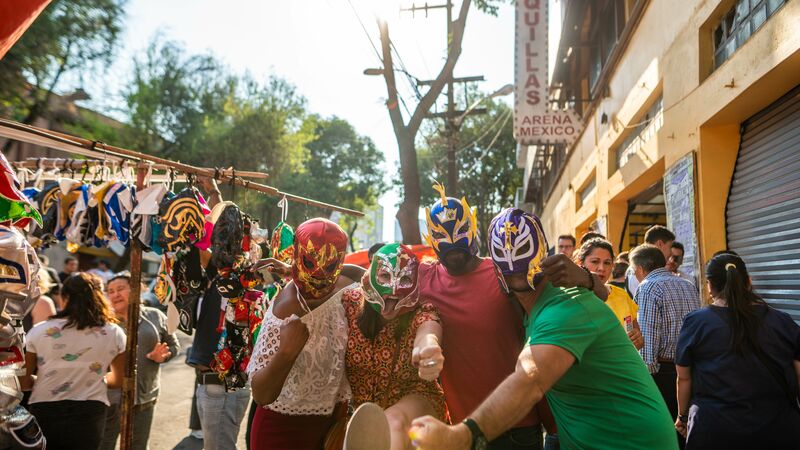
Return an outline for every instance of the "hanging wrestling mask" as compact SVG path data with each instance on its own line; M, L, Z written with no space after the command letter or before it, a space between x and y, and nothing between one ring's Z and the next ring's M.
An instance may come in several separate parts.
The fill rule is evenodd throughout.
M381 314L385 319L390 320L413 310L419 304L418 283L418 274L419 262L415 255L408 247L398 243L383 245L376 253L371 263L369 271L365 273L361 281L363 290L367 293L367 300L372 308Z
M274 228L270 244L271 256L276 259L287 264L291 264L294 256L294 246L293 246L295 234L291 226L282 221Z
M537 217L516 208L506 208L493 219L489 228L491 257L496 269L498 278L502 287L507 294L511 292L503 276L526 273L530 289L534 288L533 277L541 271L541 263L547 256L548 244L540 221Z
M307 221L298 226L295 236L294 253L295 258L292 264L292 277L300 294L306 299L317 299L322 298L331 293L342 271L348 239L345 233L340 226L326 219L316 218Z
M445 256L451 251L455 251L474 256L478 254L478 244L476 212L469 206L465 198L459 200L446 196L444 186L438 183L432 187L440 194L440 199L431 207L426 209L427 233L425 237L427 244L433 248L441 263L446 264Z
M20 227L25 227L32 219L41 225L42 219L38 212L33 206L28 198L21 190L21 185L14 172L4 155L0 152L0 223L3 223Z

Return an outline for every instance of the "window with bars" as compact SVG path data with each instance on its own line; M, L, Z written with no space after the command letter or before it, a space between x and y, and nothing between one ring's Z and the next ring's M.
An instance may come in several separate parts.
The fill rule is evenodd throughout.
M663 124L663 99L660 95L645 113L636 119L634 124L627 126L630 130L622 141L611 153L615 158L610 160L610 174L621 168L656 134Z
M714 69L718 68L762 26L787 0L737 0L733 7L724 15L713 31L714 49Z

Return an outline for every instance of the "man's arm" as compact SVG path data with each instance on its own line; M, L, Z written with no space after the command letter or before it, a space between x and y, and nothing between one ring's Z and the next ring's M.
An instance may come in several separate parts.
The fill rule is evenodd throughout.
M214 179L209 177L201 176L197 176L197 182L202 188L207 197L206 199L208 203L209 207L213 209L218 203L222 202L222 196L220 191Z
M648 287L642 287L636 294L637 302L639 306L638 321L640 326L644 344L640 352L643 360L651 374L658 372L659 368L658 359L658 345L660 338L660 323L658 311L659 305L659 293L648 283Z
M533 345L525 348L519 357L515 372L508 376L477 409L470 417L475 421L489 441L497 437L520 421L544 395L567 371L575 363L575 357L565 349L552 345ZM414 420L410 433L421 449L468 449L472 440L471 431L463 424L448 426L429 416Z
M556 286L569 288L572 287L583 287L592 290L596 296L605 301L608 296L608 290L599 278L595 275L582 268L566 256L562 254L558 254L545 258L541 265L542 271L550 282Z

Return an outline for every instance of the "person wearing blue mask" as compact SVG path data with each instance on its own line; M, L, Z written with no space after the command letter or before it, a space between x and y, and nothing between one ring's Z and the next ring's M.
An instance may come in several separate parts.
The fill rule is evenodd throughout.
M559 439L564 448L629 449L677 449L677 440L668 410L648 371L615 315L594 293L587 289L556 287L549 276L550 270L544 270L547 242L539 219L519 209L508 208L495 217L489 229L492 261L497 271L497 281L525 312L525 343L512 373L460 423L450 426L429 416L414 420L410 433L419 448L443 450L491 448L486 445L512 428L539 402L546 397L559 427ZM445 371L450 357L447 352L450 348L445 341ZM448 330L447 316L443 315L443 329Z

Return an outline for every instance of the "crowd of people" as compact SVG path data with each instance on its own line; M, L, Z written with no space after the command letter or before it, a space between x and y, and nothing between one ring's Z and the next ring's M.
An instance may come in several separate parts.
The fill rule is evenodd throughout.
M438 258L421 261L409 247L395 243L374 246L367 269L344 264L348 235L336 224L323 218L307 220L296 228L288 257L261 260L254 269L267 272L280 288L267 307L247 366L248 386L230 390L212 368L221 334L219 279L212 265L206 266L204 292L196 313L194 340L186 361L196 369L192 427L206 449L235 449L241 424L248 416L248 447L256 450L499 449L611 448L617 449L796 448L800 439L800 328L788 315L765 304L753 289L744 260L732 251L720 251L705 265L706 287L680 271L685 250L669 229L656 225L646 232L645 243L615 256L614 245L599 233L559 236L551 251L539 218L514 207L499 212L485 232L489 257L479 256L479 224L466 199L450 198L438 184L439 199L427 210L427 241ZM125 347L130 274L110 274L107 265L92 273L80 271L69 260L58 279L40 289L58 298L45 300L28 335L24 388L32 391L29 404L52 448L114 448L119 432L119 403ZM159 366L178 354L178 342L161 310L143 307L139 319L133 449L146 449L159 389ZM212 180L200 180L211 208L223 200ZM701 308L704 289L714 303Z

